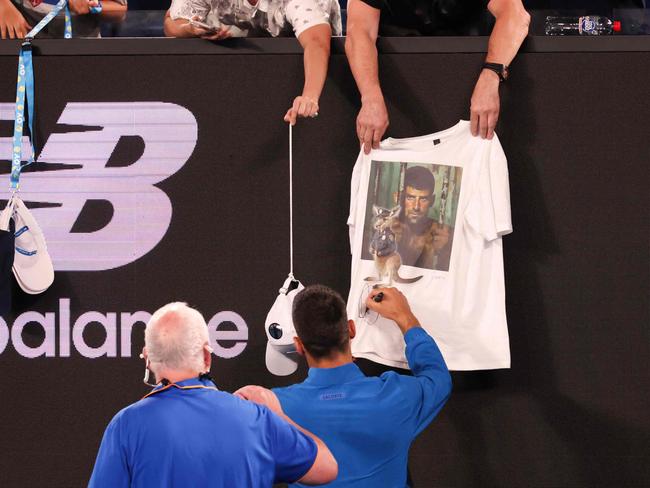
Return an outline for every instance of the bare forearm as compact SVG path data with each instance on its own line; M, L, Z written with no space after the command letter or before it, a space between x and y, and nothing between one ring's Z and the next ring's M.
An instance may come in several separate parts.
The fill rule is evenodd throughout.
M376 46L376 39L374 39L366 32L348 32L345 45L346 54L362 100L372 98L383 98L378 75L378 54Z
M401 330L402 334L406 334L409 330L415 327L420 327L419 322L417 318L413 314L410 310L403 313L398 316L395 320L396 323Z
M328 35L313 40L305 44L304 49L304 72L305 80L302 95L317 101L320 98L326 78L330 53L330 37L328 32Z
M489 5L491 12L495 15L496 21L491 35L489 39L486 61L507 65L511 63L528 33L528 29L530 21L530 17L523 7L520 2L501 2L501 4L493 0Z
M112 0L102 0L102 11L100 17L104 20L111 22L121 22L126 16L127 10L127 6Z
M164 21L164 32L167 37L176 37L180 38L185 37L194 37L187 27L188 25L188 20L184 19L178 19L174 20L168 14Z

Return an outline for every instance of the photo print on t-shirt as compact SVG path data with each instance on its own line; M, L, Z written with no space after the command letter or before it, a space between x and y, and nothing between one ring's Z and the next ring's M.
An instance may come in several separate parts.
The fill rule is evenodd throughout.
M364 222L364 229L361 259L374 260L378 277L368 277L366 281L410 282L399 279L398 266L411 266L430 270L449 271L449 267L461 186L462 167L447 165L384 161L372 160Z

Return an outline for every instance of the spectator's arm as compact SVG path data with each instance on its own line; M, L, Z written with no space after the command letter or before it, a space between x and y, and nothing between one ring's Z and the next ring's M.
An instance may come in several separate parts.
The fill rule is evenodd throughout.
M172 19L169 11L167 11L164 18L164 23L163 25L165 36L170 37L196 37L191 35L187 19Z
M338 465L336 460L331 452L324 442L317 436L297 424L285 414L277 397L272 391L263 387L255 385L248 385L237 390L234 395L242 399L250 401L268 407L271 411L315 442L317 449L315 459L310 469L297 482L308 485L316 485L328 483L336 478L338 473ZM278 431L291 436L290 432L283 429Z
M372 7L360 0L350 0L348 4L347 31L345 45L346 54L354 77L361 96L362 107L358 115L356 127L358 138L363 145L366 153L370 152L371 147L377 148L389 124L388 115L378 77L378 54L376 46L380 15L380 10Z
M530 16L526 11L521 0L489 0L488 9L496 19L494 27L489 40L486 62L508 65L512 62L528 32ZM483 69L475 86L471 101L470 116L472 134L491 139L499 116L500 108L500 103L498 91L500 81L498 75L494 71Z
M294 125L298 117L308 117L317 115L319 108L319 99L326 79L330 52L331 28L328 23L314 25L299 34L298 39L304 50L304 84L302 94L295 98L292 106L285 115L284 120Z
M113 0L102 0L102 10L100 14L101 19L105 21L112 22L116 23L121 22L125 19L127 12L127 4L119 1Z
M486 61L508 65L512 62L527 35L530 22L530 16L524 7L521 0L490 0L487 7L495 18L495 24L489 40Z
M201 37L210 34L207 30L191 25L188 19L182 18L172 19L169 11L167 11L165 15L163 28L166 37L187 38Z
M380 10L374 8L359 0L350 0L347 13L347 30L345 44L345 49L348 60L362 99L377 98L383 99L378 76L378 55L376 44L378 33Z
M27 22L17 8L12 4L11 0L0 0L0 38L7 39L24 38L26 35L32 28Z

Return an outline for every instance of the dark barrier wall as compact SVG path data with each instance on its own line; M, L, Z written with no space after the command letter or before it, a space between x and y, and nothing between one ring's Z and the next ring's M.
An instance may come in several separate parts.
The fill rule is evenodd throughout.
M23 194L43 226L57 269L55 285L39 297L15 293L15 313L0 322L0 486L80 486L87 482L104 428L116 411L143 396L142 319L169 300L185 300L205 313L218 348L213 371L221 388L231 391L245 384L283 385L302 379L304 368L289 378L275 378L264 369L264 317L288 271L288 172L287 129L281 118L302 85L301 57L294 40L267 40L220 47L195 41L145 40L141 41L43 41L36 62L39 146L45 145L43 162L23 175ZM650 41L621 39L531 41L512 67L512 79L502 87L502 113L498 132L509 161L514 233L505 238L507 302L513 369L454 374L455 390L446 408L412 447L412 471L418 487L459 486L648 486L650 482L648 256L648 115L650 111ZM346 224L351 170L357 155L354 125L359 97L338 40L318 119L301 122L294 131L296 274L304 283L322 282L347 293L350 266ZM391 115L390 136L413 136L446 128L468 115L469 97L484 54L485 39L385 40L380 71ZM6 41L0 47L0 145L3 149L2 184L7 182L18 44Z

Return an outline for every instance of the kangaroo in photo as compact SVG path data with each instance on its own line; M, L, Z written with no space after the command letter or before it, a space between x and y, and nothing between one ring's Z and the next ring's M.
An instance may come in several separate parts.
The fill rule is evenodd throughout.
M374 232L369 247L369 251L373 258L378 277L367 277L364 281L384 281L390 287L394 282L399 283L413 283L422 278L422 275L412 278L403 278L399 275L398 271L402 264L401 257L398 251L395 233L391 229L391 224L394 218L396 218L402 208L398 205L392 209L388 209L373 205L373 211L374 217L373 226Z

